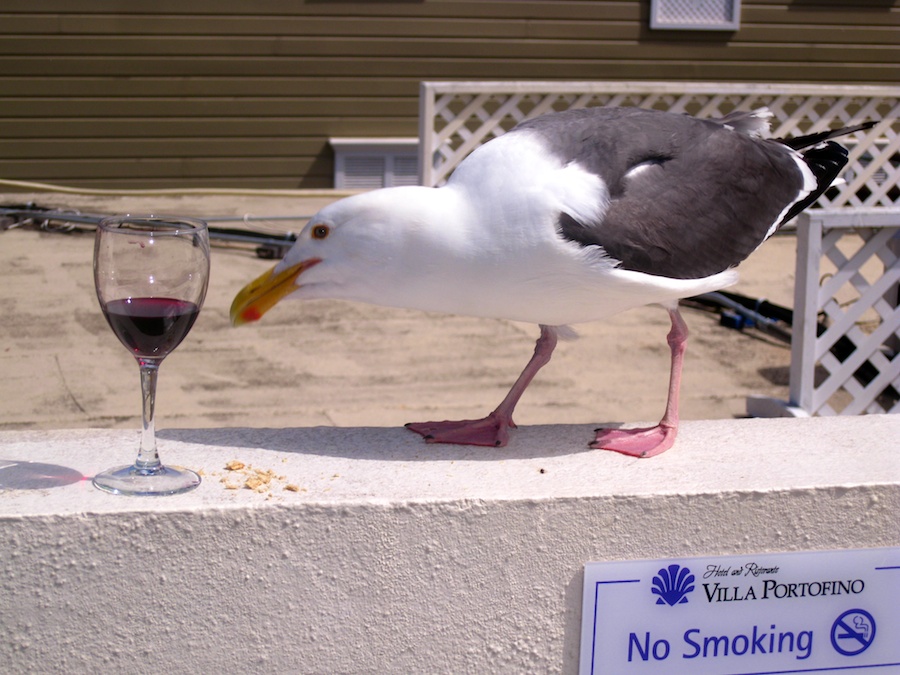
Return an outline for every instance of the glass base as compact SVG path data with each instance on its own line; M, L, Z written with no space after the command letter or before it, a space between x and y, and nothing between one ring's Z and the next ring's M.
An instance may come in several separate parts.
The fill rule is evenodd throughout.
M99 489L115 494L142 496L160 496L177 494L189 491L197 487L201 481L199 475L191 470L178 467L162 466L152 470L142 469L132 465L110 469L96 475L92 481L93 485Z

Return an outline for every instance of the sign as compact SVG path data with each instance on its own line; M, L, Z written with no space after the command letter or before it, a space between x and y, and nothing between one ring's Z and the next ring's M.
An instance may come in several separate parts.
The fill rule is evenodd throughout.
M760 675L772 673L900 672L900 548L728 556L586 564L585 569L580 670L582 675L610 675L688 673L695 675Z

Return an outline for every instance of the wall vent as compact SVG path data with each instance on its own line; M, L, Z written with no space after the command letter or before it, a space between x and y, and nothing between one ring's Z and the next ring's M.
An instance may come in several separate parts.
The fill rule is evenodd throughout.
M418 169L418 138L331 138L329 141L335 153L334 185L335 189L357 189L361 190L419 184Z
M657 30L706 30L737 31L740 27L740 8L741 0L651 0L650 28Z

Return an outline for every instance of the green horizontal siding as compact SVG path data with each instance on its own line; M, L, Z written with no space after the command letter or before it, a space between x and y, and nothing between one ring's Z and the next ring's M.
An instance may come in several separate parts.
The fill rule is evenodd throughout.
M900 79L900 0L744 0L741 29L734 33L649 30L649 0L591 1L438 0L363 2L324 2L160 0L124 3L119 0L5 0L0 6L0 178L57 182L88 187L330 187L333 170L329 136L413 136L417 134L418 83L423 80L671 80L897 84Z

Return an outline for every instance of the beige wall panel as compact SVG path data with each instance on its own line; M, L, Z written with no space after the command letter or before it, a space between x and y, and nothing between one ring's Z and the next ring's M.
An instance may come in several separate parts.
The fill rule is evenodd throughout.
M444 0L352 2L158 0L152 3L111 0L5 0L0 6L0 177L99 187L229 187L239 185L279 188L331 186L333 159L326 139L332 136L413 136L417 134L418 85L421 80L451 79L492 80L672 80L895 84L900 82L900 0L744 0L741 29L733 33L649 30L649 0L519 2L511 0Z

